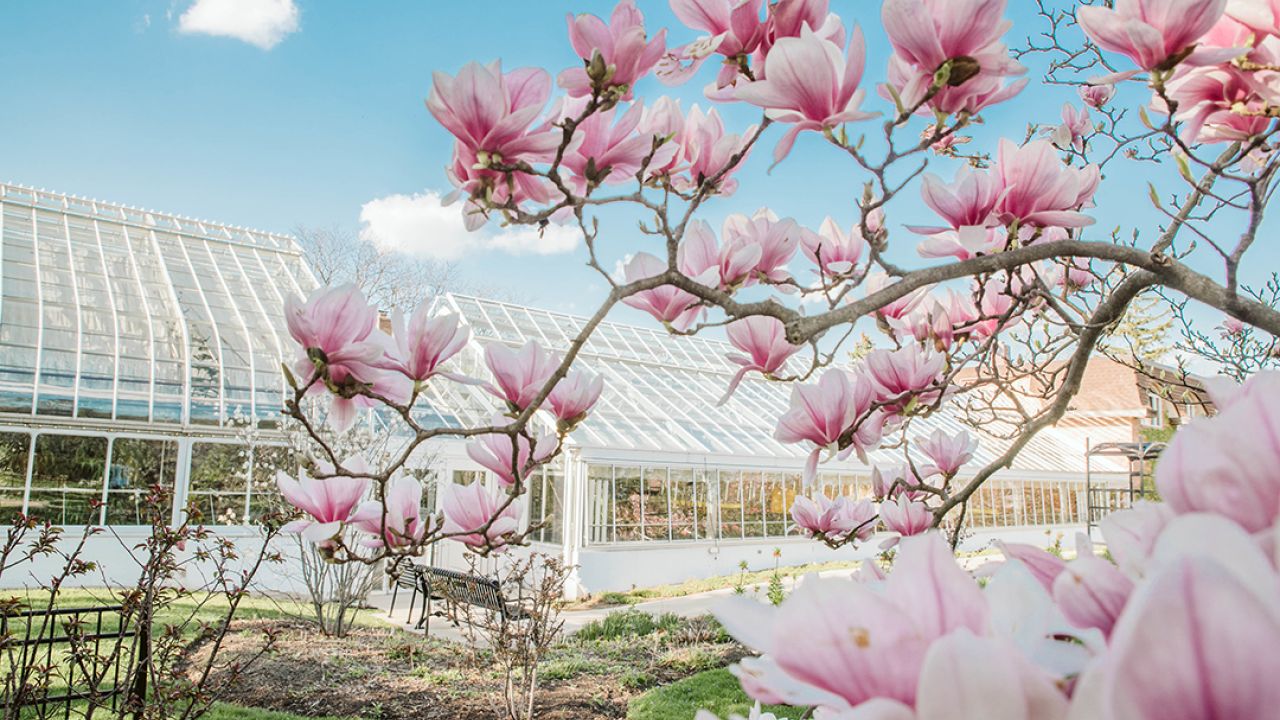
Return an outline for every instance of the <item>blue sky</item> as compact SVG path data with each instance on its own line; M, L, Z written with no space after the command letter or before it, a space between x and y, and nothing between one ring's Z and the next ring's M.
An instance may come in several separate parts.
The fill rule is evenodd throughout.
M298 0L297 30L256 44L233 38L179 31L192 0L133 0L109 3L84 1L56 3L6 3L0 11L0 97L7 98L0 128L6 140L0 171L3 180L241 225L285 232L299 224L360 229L362 206L384 197L450 191L443 172L452 141L422 106L434 70L452 73L468 60L503 59L505 66L540 65L556 72L577 62L567 43L564 17L571 10L607 14L613 3L551 0L535 2L409 2L341 3ZM767 206L815 227L828 213L848 224L862 179L849 162L815 136L803 137L787 162L766 175L772 146L782 131L775 129L739 175L743 187L735 197L715 202L705 215L717 228L724 215ZM464 247L456 237L447 241L464 279L488 285L509 285L532 305L586 313L603 293L603 283L582 265L582 250L550 255L513 254L479 238ZM974 146L993 148L996 136L1024 137L1027 122L1056 122L1063 101L1076 99L1070 89L1034 87L986 116ZM1104 180L1098 228L1149 226L1155 217L1145 190L1147 168L1117 169ZM882 78L888 44L878 26L879 3L865 0L833 0L833 10L868 30L868 83ZM890 224L907 259L917 242L900 225L935 221L913 190L891 207ZM614 259L646 247L629 219L606 217L604 254ZM697 34L678 25L665 3L639 0L651 27L670 27L670 45L686 42ZM720 107L732 129L740 130L758 119L752 108ZM709 65L686 87L676 91L688 108L715 71ZM431 253L446 246L439 237L400 237L398 246ZM1016 24L1007 39L1016 46L1033 27L1024 9L1011 14ZM1277 251L1269 240L1260 249L1257 268L1276 267ZM648 78L638 94L654 96L664 88ZM931 169L949 178L953 167L937 161ZM873 89L867 107L885 109ZM867 123L864 131L878 134L878 124Z

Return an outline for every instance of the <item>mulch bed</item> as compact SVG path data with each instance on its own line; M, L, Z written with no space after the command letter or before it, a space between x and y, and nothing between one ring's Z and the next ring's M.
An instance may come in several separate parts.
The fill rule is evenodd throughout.
M357 627L345 638L324 637L311 625L299 621L257 620L235 622L217 659L220 666L254 656L261 647L265 630L277 634L275 650L257 660L235 684L222 692L219 699L234 704L316 717L329 716L368 718L372 720L485 720L499 717L502 679L492 668L473 662L466 650L445 641L427 639L391 628ZM541 720L625 719L629 700L652 687L690 676L704 667L686 667L669 659L694 650L705 664L709 659L721 666L739 659L745 651L735 644L704 643L672 649L671 643L659 638L633 638L626 641L593 645L564 642L550 658L570 658L584 669L565 678L554 678L540 682L535 717ZM198 663L208 648L195 648L192 659ZM642 679L627 683L622 677L629 674Z

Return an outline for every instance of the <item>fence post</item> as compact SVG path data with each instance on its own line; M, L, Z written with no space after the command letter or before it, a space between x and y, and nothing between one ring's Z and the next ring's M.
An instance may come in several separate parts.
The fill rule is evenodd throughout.
M150 660L150 632L151 628L150 605L148 602L138 620L138 628L137 633L138 643L133 680L128 694L127 705L133 709L134 720L142 720L145 714L145 710Z

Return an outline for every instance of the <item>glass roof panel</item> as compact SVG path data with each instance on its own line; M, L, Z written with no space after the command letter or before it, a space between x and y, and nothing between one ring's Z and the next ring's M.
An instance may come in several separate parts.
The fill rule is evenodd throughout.
M285 294L307 294L317 285L291 237L224 226L13 185L0 186L0 411L159 422L220 424L237 412L275 415L282 400L283 382L278 368L287 348L282 307Z

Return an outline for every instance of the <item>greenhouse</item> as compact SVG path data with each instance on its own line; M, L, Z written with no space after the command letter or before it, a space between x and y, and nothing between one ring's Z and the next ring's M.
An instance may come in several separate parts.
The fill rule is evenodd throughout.
M195 501L209 521L234 526L252 522L260 491L275 492L270 480L285 451L277 427L284 385L279 367L287 338L281 309L285 293L307 293L317 285L292 238L11 185L0 185L0 264L0 508L27 512L61 525L138 525L142 493L153 483L174 488L176 508Z
M788 514L793 499L801 492L805 448L774 441L773 425L789 404L790 385L750 376L724 405L716 405L737 368L724 357L734 348L714 338L672 336L660 329L601 322L578 356L580 366L604 376L606 391L588 419L573 434L570 450L530 488L530 518L546 523L535 539L554 545L577 570L582 588L591 591L625 588L733 572L741 561L762 567L779 548L787 564L831 559L830 550L797 535ZM982 544L994 534L1042 539L1047 528L1083 527L1086 503L1084 446L1075 433L1042 432L1017 457L1013 465L986 482L969 505L966 523ZM587 319L473 297L450 295L441 299L441 311L457 313L472 330L472 342L461 358L462 371L483 377L482 349L490 341L519 346L532 339L545 347L565 350ZM489 395L472 387L448 384L429 397L438 422L479 424L495 410ZM824 494L871 497L870 466L853 459L822 465L818 480ZM953 410L946 408L913 426L912 436L941 428L950 434L966 429ZM478 469L457 447L440 455L454 479L464 481ZM981 446L968 468L975 469L995 459L1007 446L1004 441L979 433ZM870 464L895 465L904 461L900 450L879 450L869 456ZM1094 463L1094 474L1107 477L1125 468ZM439 562L457 562L457 548L445 548Z
M0 320L0 509L24 511L64 526L104 525L126 535L140 524L143 492L154 483L174 489L173 520L191 502L223 533L252 542L255 516L275 498L274 471L289 460L278 415L285 389L279 363L289 350L282 303L289 292L305 295L317 285L293 238L2 184ZM788 405L789 386L751 376L724 405L716 405L736 367L724 358L731 347L718 339L674 337L660 330L607 322L600 325L580 354L580 365L605 377L606 392L589 419L574 432L566 454L541 470L527 497L535 544L578 567L578 590L615 589L732 572L741 561L761 566L779 547L787 564L830 558L827 550L796 535L787 512L801 486L804 449L775 442L773 424ZM1047 432L1033 441L1010 467L984 486L970 505L967 523L977 532L1018 532L1084 524L1084 449L1075 438ZM565 349L586 319L461 295L439 297L437 311L457 313L472 330L472 341L458 361L462 372L483 378L482 349L489 342ZM489 395L472 386L434 382L418 410L427 423L454 426L482 425L497 409ZM484 476L456 440L431 447L429 476L466 483ZM821 493L870 496L869 467L855 460L822 466ZM960 431L964 426L946 410L918 424L915 432ZM450 543L433 552L432 563L459 565L461 547ZM985 436L973 468L990 461L1004 448L1001 442ZM878 451L871 463L901 463L894 451Z

